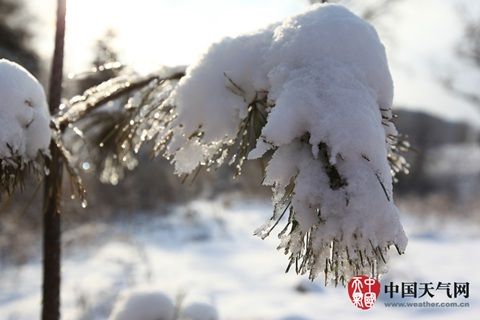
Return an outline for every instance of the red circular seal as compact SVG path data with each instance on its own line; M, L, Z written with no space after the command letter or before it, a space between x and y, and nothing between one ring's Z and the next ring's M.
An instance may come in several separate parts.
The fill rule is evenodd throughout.
M347 288L350 299L354 305L360 309L364 310L368 310L373 306L377 299L380 293L380 283L377 279L371 278L365 275L359 275L352 277L348 283Z

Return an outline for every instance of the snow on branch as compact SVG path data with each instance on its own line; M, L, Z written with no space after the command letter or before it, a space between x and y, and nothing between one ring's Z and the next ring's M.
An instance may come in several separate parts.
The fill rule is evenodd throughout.
M6 193L11 194L16 187L22 185L27 175L32 174L37 176L43 173L43 158L49 154L48 148L51 138L50 120L51 120L43 88L29 72L19 65L4 59L0 59L0 109L1 113L0 122L0 194Z
M288 270L292 267L299 273L308 273L312 279L324 272L326 282L344 282L354 275L363 274L377 276L385 271L390 247L395 247L400 254L404 252L407 242L393 198L393 182L396 172L408 172L408 165L401 153L410 147L400 137L392 120L393 85L384 48L374 28L341 5L318 5L303 13L272 25L258 32L224 40L211 46L203 56L183 72L170 72L171 77L155 77L136 86L130 80L114 79L91 90L77 101L72 101L70 108L63 117L71 122L76 121L76 113L83 114L124 95L127 100L111 107L127 115L120 124L116 124L105 139L113 141L112 157L128 163L129 156L137 152L143 143L151 142L155 155L162 154L173 162L177 175L195 175L199 168L215 168L225 163L232 165L240 175L244 160L260 158L268 162L265 172L264 184L272 187L274 210L272 218L254 233L264 238L277 226L284 223L279 246L289 258Z
M392 120L393 85L384 49L373 27L340 5L323 5L252 34L224 40L216 44L196 63L190 67L164 104L175 105L177 116L170 125L171 135L165 153L172 158L178 174L189 174L199 166L217 165L227 160L240 168L245 157L270 159L265 172L264 184L272 187L275 210L272 219L255 233L265 238L288 212L287 224L280 233L280 246L290 258L289 268L295 266L296 272L309 274L312 279L323 271L327 281L342 282L357 274L377 275L384 272L389 247L394 246L400 254L404 251L407 241L398 216L398 210L393 202L392 173L405 170L407 164L397 149L407 147L399 138Z

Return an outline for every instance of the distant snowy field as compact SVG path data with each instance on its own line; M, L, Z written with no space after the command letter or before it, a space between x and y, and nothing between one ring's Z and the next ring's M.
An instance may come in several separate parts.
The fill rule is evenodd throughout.
M215 201L196 201L173 210L172 214L164 218L139 213L127 221L109 224L90 224L64 233L65 243L63 273L63 319L106 319L118 294L128 288L144 287L165 292L174 300L184 295L184 302L206 302L214 305L220 313L220 319L352 319L359 316L366 316L370 319L477 319L480 312L480 276L477 272L480 265L480 232L477 228L449 220L425 219L421 221L417 218L403 215L404 224L410 240L405 257L393 255L388 280L396 282L470 282L470 299L439 299L446 302L469 301L470 308L427 309L423 308L387 308L382 304L391 300L383 296L370 311L358 311L350 302L345 288L324 288L320 279L311 285L305 278L292 273L284 274L287 258L275 249L278 241L274 235L263 241L252 235L254 229L263 223L271 213L271 205L266 202L224 199ZM37 319L39 314L41 279L40 260L20 267L8 267L0 270L0 320ZM297 291L299 285L308 292Z

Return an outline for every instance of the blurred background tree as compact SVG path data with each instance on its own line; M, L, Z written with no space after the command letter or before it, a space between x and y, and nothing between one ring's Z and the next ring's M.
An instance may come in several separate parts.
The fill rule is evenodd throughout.
M119 75L122 68L118 54L114 46L116 35L113 30L107 30L104 35L96 40L92 50L93 56L90 66L90 70L77 76L71 83L72 85L70 89L74 90L74 94L78 94L82 93L86 90L107 80L115 77ZM66 96L73 96L72 92Z
M40 71L39 65L39 58L33 47L31 42L33 35L30 29L31 21L32 17L25 11L25 3L21 0L0 0L0 58L5 58L18 63L22 65L37 77Z
M461 74L453 73L445 78L444 81L446 88L464 99L477 106L480 112L480 92L478 89L478 83L480 76L480 13L474 13L470 12L466 10L460 10L460 19L463 23L463 36L458 42L456 50L457 57L459 61L469 67L470 71L469 76L473 77L476 86L467 86L463 78L465 74ZM471 82L467 80L467 84L471 84Z

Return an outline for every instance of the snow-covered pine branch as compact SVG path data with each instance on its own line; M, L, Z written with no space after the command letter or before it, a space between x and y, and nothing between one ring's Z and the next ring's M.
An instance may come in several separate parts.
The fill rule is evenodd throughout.
M71 164L72 160L71 155L64 146L61 139L59 130L54 125L53 118L50 114L44 89L34 76L21 66L5 59L0 59L0 66L0 188L0 195L5 193L10 194L18 187L22 187L25 180L29 175L38 178L49 173L45 165L45 157L50 157L49 147L51 140L56 144L65 163L72 187L72 192L82 200L82 204L86 204L85 193L81 179L76 170Z
M169 95L178 81L185 73L185 66L173 68L164 68L152 74L144 76L129 72L109 80L89 89L81 95L72 98L65 109L55 116L55 122L63 133L63 139L74 156L74 161L77 167L88 166L93 166L100 171L100 181L115 185L124 177L124 171L134 169L138 163L136 156L142 144L153 139L161 128L171 121L173 114L168 107L160 108L161 104Z
M312 279L323 271L327 280L342 282L357 274L377 275L384 272L389 248L394 245L399 253L404 252L407 241L393 199L393 175L408 168L401 152L408 146L399 137L392 120L393 85L384 48L374 28L341 5L318 5L303 13L254 33L224 40L214 45L196 62L187 68L186 74L171 81L160 78L136 90L122 110L131 113L125 120L129 122L116 128L114 142L125 150L137 150L144 141L152 141L156 155L161 152L174 163L177 175L195 174L200 167L217 167L225 163L232 164L240 175L244 160L261 158L267 162L264 184L273 188L274 213L270 221L255 232L264 239L287 215L286 224L280 234L280 247L290 257L289 268L293 265L298 273L308 273ZM92 95L87 92L83 99L100 95L106 102L119 96L97 86Z
M404 159L394 154L393 145L397 144L397 132L391 120L393 86L384 49L373 27L340 5L323 5L252 34L224 40L216 44L196 63L187 69L187 73L165 103L176 106L177 117L170 125L172 136L167 146L167 154L173 157L177 173L191 173L197 166L215 164L229 158L241 165L246 152L228 154L230 148L249 137L245 142L248 159L270 158L265 174L264 184L272 186L275 212L270 222L255 232L264 239L287 211L289 220L280 235L280 248L284 250L298 273L308 273L312 279L322 272L336 283L357 274L370 274L375 276L384 271L389 247L394 245L400 254L404 251L407 241L399 219L392 192L392 169L389 165L389 156L396 171L403 169ZM252 150L254 139L257 146Z
M0 194L12 192L16 186L21 185L28 173L39 174L43 173L43 157L48 155L48 149L51 138L50 120L51 120L43 88L35 78L25 69L19 65L1 58L0 63L0 188Z

